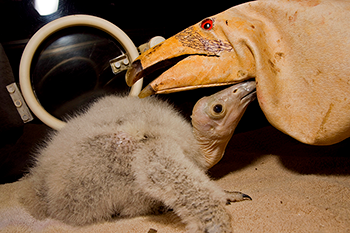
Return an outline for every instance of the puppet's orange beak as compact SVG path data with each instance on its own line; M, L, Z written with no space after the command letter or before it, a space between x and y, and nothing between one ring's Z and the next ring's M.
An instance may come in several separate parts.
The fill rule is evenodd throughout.
M126 76L126 81L129 86L133 85L137 80L151 76L157 70L164 71L161 75L146 86L138 96L142 98L153 94L164 93L169 93L205 87L227 85L240 82L254 76L255 70L255 66L253 54L249 48L243 44L237 51L226 38L224 34L220 29L220 20L216 18L202 20L204 21L188 28L142 54L134 61ZM206 22L210 24L203 25Z

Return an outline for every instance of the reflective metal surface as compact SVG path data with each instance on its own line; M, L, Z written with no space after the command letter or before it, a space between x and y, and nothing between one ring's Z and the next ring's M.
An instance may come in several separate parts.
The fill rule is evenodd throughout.
M114 58L124 53L119 44L107 34L99 30L87 27L72 27L58 32L49 37L39 48L32 64L32 68L31 75L33 88L42 106L51 114L59 118L89 104L93 100L99 96L111 93L120 93L128 91L128 87L124 83L125 72L120 73L115 75L112 71L109 61Z

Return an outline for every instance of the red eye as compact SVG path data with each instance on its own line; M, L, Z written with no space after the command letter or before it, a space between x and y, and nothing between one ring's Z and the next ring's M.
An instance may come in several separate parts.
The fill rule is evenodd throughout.
M202 21L201 26L203 29L207 30L211 30L213 26L213 21L210 19L206 19Z

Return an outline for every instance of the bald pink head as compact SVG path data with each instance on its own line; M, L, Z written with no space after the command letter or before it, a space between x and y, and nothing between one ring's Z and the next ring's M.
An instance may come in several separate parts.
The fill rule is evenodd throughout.
M201 147L202 152L205 157L207 164L207 168L214 166L222 157L225 151L226 147L234 132L249 103L256 98L255 91L256 85L254 81L247 81L249 82L239 83L210 96L201 98L194 107L192 114L192 119L193 131L196 138Z

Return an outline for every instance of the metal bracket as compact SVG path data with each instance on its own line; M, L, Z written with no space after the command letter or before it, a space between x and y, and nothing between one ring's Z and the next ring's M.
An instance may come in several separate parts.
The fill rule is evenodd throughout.
M121 53L123 54L109 61L111 67L114 74L116 74L120 72L128 69L131 63L129 58L128 58L127 54ZM138 49L140 54L144 52L165 40L165 38L160 36L154 36L150 41L139 46Z
M124 70L127 70L129 67L130 62L128 57L127 55L123 53L123 54L109 61L113 73L116 74Z
M16 83L12 83L12 84L6 86L11 98L12 98L13 102L16 107L19 114L24 123L26 123L31 121L34 119L22 96L22 95Z

